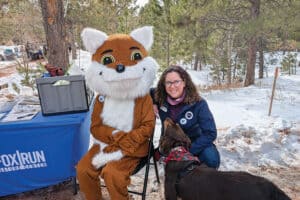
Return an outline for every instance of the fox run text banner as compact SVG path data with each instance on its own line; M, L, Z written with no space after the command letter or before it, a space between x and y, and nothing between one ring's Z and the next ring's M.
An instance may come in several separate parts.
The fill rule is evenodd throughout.
M45 117L40 113L31 120L24 121L0 123L0 196L4 196L19 193L53 185L69 179L76 176L75 166L80 158L85 154L88 149L89 143L89 138L90 112L83 112L85 113L68 114Z

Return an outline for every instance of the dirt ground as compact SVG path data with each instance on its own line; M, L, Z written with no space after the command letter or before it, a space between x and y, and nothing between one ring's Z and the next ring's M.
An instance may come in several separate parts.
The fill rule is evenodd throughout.
M2 67L0 73L0 77L5 77L17 72L16 67L16 65L10 65L12 66L8 66L3 68Z
M280 188L284 191L290 196L292 200L300 200L300 167L298 168L290 168L274 169L270 168L266 169L252 170L251 173L265 177L272 181ZM46 188L23 193L16 195L8 196L4 197L0 197L0 200L84 200L83 196L80 192L76 195L73 194L73 186L71 181L66 181L66 182L53 186ZM146 199L151 200L157 200L164 199L163 190L163 169L160 164L159 171L161 184L157 184L154 172L154 168L151 167L150 172L147 190L147 194ZM137 174L132 177L132 184L130 187L130 189L141 191L142 187L144 170L142 170ZM110 199L107 192L105 188L103 188L103 199L108 200ZM131 195L130 198L132 200L140 200L142 197L135 195Z

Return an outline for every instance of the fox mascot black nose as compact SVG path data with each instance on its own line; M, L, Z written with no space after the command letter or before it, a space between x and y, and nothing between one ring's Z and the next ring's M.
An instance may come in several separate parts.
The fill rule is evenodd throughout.
M118 64L116 67L116 71L119 73L121 73L125 71L125 66L122 64Z

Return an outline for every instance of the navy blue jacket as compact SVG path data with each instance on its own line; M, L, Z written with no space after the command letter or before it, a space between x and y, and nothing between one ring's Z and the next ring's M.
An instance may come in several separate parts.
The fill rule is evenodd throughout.
M217 132L215 122L212 114L208 106L207 102L203 99L201 100L191 105L184 105L182 109L178 115L175 123L178 123L186 134L188 135L192 142L190 152L195 155L199 155L202 150L209 146L213 145L213 141L217 138ZM162 106L158 108L159 110L159 114L162 124L162 134L163 132L163 122L166 118L170 116L169 109L168 110L169 105L166 101Z

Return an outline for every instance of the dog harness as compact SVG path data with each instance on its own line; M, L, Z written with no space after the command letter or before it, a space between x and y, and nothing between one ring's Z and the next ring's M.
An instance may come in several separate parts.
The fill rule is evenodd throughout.
M164 160L164 161L166 165L169 161L190 161L190 162L183 170L178 173L177 182L183 177L195 169L195 167L200 165L201 163L199 159L195 156L193 155L182 146L179 146L172 149L169 154Z
M163 160L165 163L166 166L169 161L188 161L189 163L177 174L177 178L175 184L176 192L177 194L178 189L178 185L181 178L182 178L191 172L198 166L202 163L200 161L198 158L188 151L183 146L179 146L172 149L167 157Z
M175 161L192 161L199 162L200 165L200 163L199 159L193 155L182 146L178 146L178 147L173 148L168 155L164 160L165 164L172 160Z

